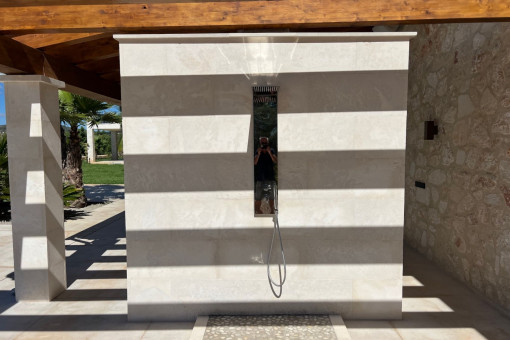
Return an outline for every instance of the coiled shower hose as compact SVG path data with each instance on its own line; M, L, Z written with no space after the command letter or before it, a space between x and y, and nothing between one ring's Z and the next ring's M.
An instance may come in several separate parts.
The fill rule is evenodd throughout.
M270 245L267 261L267 274L271 289L276 298L280 298L282 294L282 287L286 280L286 263L283 245L280 229L278 218L278 205L277 188L275 183L274 188L274 212L273 219L274 225L272 239ZM272 277L270 271L270 261L273 249L273 246L276 234L278 234L279 241L283 266L283 278L282 275L282 264L279 262L278 264L279 278L279 283L275 282ZM277 294L275 287L279 288Z

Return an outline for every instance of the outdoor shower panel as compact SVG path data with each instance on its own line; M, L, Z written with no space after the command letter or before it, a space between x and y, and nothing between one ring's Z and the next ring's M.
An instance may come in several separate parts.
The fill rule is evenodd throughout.
M255 216L270 216L274 214L276 189L277 189L278 167L277 157L278 151L277 119L278 97L278 86L256 86L252 88L253 92L253 128L254 162Z
M413 33L286 33L256 34L119 35L122 83L126 206L128 318L134 321L194 321L198 315L223 314L341 314L344 319L400 319L402 311L402 265L408 49ZM256 160L264 152L266 172L257 175Z
M273 232L269 247L266 263L267 267L267 276L272 293L278 298L282 297L283 287L287 277L287 269L283 245L278 216L278 187L277 183L278 175L278 170L277 143L278 137L277 133L278 109L278 86L254 86L253 89L253 133L254 139L253 144L255 148L254 163L254 175L255 217L272 216L273 222ZM277 280L273 279L271 272L271 264L273 256L273 248L277 263Z

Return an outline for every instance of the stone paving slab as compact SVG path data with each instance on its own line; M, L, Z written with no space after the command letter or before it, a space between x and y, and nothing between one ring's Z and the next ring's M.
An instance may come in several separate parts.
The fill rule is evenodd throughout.
M116 200L109 204L103 205L99 208L94 210L86 215L82 217L71 220L65 221L65 237L68 238L73 236L83 231L93 227L97 228L101 228L101 223L111 223L115 220L123 219L124 205L124 200Z

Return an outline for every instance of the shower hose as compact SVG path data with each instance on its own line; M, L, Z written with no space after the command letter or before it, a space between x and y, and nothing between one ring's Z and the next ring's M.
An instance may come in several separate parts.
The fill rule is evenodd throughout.
M286 278L286 264L284 251L283 246L278 219L278 205L277 188L275 183L274 188L274 212L273 219L274 225L272 239L270 245L267 261L267 274L271 289L276 298L280 298L282 294L282 287L285 282ZM283 277L282 274L282 263L278 262L279 281L277 282L272 278L270 270L270 262L274 243L276 234L278 234L279 244L280 244L281 256L283 264Z

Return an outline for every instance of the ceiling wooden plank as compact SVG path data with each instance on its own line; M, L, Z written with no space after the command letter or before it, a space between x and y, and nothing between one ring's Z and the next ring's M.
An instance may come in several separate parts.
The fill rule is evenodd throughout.
M15 40L33 48L40 48L60 44L70 45L80 43L97 39L106 36L102 33L55 33L51 34L30 34L11 37Z
M100 60L89 61L89 62L78 64L76 66L84 70L88 71L92 71L95 73L103 74L101 73L119 72L120 68L120 61L118 56Z
M149 0L145 1L141 0L0 0L0 6L4 7L31 6L46 6L61 5L64 3L71 5L86 5L109 4L122 4L145 3L155 3L178 2L183 0ZM219 0L222 1L237 1L235 0ZM215 1L213 0L201 0L204 1ZM243 0L246 1L251 1L249 0Z
M510 16L510 1L506 0L378 0L290 0L268 1L259 0L247 1L218 1L206 2L195 0L178 2L131 4L107 4L36 6L0 7L0 29L6 31L50 32L55 31L124 31L146 29L164 29L201 28L213 30L219 27L255 28L276 26L283 27L373 25L426 22L488 20L508 20Z
M72 64L105 59L118 56L119 54L119 43L110 35L110 36L92 41L71 45L73 46L61 45L57 45L42 49L45 54L64 59L68 62Z
M101 77L105 79L117 82L120 82L120 72L110 72L108 73L102 74Z
M85 71L57 58L45 54L41 51L27 46L8 38L0 36L0 72L8 74L36 74L48 76L65 82L67 90L102 100L108 101L114 103L120 103L120 88L119 84L104 79L93 73Z

